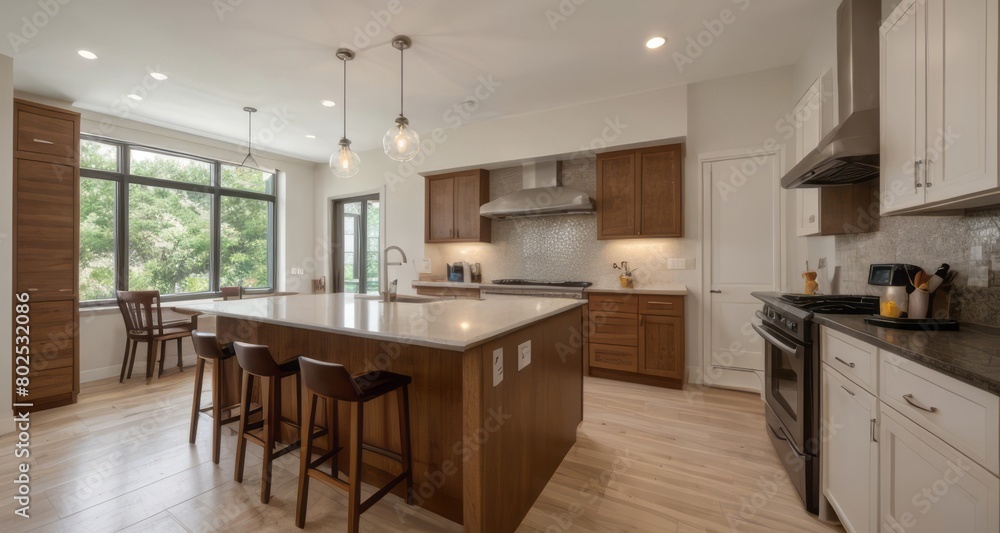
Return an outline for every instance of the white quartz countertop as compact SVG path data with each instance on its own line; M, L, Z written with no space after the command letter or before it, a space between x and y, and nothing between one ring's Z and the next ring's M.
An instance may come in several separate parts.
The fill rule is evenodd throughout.
M687 295L688 291L685 285L666 285L657 287L646 287L627 289L616 287L605 288L603 287L588 287L585 292L590 293L614 293L644 295Z
M586 300L523 297L485 300L453 299L417 303L403 302L384 303L377 300L356 299L353 294L310 294L246 300L220 301L205 304L185 305L183 309L231 318L253 320L274 324L456 351L462 351L527 325L585 304Z

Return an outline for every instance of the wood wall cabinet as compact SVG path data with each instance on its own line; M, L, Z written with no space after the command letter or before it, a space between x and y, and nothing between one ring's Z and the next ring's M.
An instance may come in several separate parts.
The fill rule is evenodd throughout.
M30 354L28 396L19 396L15 387L14 402L33 402L35 411L75 402L79 389L78 263L79 259L79 115L60 109L15 99L14 136L14 285L15 293L29 295Z
M682 178L682 144L674 144L656 147L604 153L597 156L597 198L598 240L611 239L654 237L681 237L683 217Z
M880 35L881 73L881 139L883 214L929 212L1000 204L1000 181L998 177L998 34L998 0L903 0L882 25Z
M684 296L637 295L630 293L588 293L588 321L586 338L589 375L681 389L684 381L685 361L684 318Z
M480 216L480 207L489 201L489 172L482 169L429 176L426 177L425 198L425 242L430 243L461 242L491 242L491 220Z

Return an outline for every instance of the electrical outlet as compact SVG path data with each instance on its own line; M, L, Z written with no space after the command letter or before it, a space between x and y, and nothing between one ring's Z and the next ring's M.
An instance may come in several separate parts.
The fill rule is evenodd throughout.
M499 348L493 351L493 386L496 387L503 381L503 349Z
M525 342L518 345L518 369L519 371L523 369L531 363L531 341L529 340Z
M817 269L825 269L827 266L827 259L826 257L822 257L818 259L818 262Z
M668 258L668 262L667 266L668 270L681 270L686 269L687 263L685 258Z

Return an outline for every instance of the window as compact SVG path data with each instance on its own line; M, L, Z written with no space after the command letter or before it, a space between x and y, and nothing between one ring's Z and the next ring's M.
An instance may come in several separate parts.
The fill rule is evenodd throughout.
M80 282L81 300L102 304L115 298L115 290L158 290L166 299L218 293L221 286L242 286L250 292L270 292L274 285L275 198L273 173L192 156L85 136L81 141L81 177Z
M380 257L379 242L380 206L378 196L373 195L334 201L334 208L336 215L334 233L334 270L335 288L336 292L361 293L379 293L379 263Z

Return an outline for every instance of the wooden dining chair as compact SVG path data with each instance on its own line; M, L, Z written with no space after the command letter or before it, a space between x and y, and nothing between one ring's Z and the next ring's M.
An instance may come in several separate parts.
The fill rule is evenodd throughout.
M127 377L131 378L138 343L147 342L147 353L146 376L147 380L152 378L153 369L159 352L159 367L157 378L163 374L167 341L177 340L177 367L182 369L182 339L191 336L191 332L197 328L197 316L192 316L189 321L163 322L159 291L149 291L117 291L117 300L126 328L126 345L120 377L120 382L125 381L127 365Z
M221 287L220 290L224 301L232 300L239 300L243 298L244 290L242 286L234 286L230 287Z

